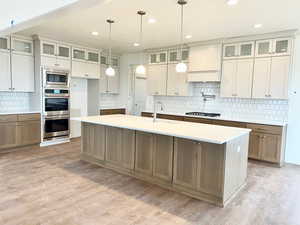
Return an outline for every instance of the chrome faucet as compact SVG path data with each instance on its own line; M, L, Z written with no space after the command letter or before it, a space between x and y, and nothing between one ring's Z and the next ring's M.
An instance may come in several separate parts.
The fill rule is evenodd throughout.
M157 116L157 106L159 103L161 107L161 111L163 111L163 103L159 101L157 103L154 99L154 103L153 110L154 110L153 115L153 122L156 122Z

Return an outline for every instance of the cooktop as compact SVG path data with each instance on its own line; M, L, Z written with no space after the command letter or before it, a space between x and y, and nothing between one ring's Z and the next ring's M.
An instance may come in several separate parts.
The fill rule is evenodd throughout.
M218 113L213 113L199 112L187 112L186 115L200 116L213 117L219 117L222 115Z

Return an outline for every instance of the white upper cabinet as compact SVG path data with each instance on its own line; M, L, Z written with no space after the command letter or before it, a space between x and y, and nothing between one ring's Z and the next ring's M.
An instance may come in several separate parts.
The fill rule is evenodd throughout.
M247 98L251 98L252 83L253 75L253 66L254 60L252 59L238 59L236 60L228 60L224 61L223 66L222 76L221 89L221 97L230 97Z
M257 98L280 99L288 99L288 76L290 68L290 56L281 56L279 57L275 57L257 58L255 61L254 73L253 84L253 98Z
M289 38L280 38L276 39L260 40L256 42L256 57L264 57L277 56L281 56L290 55L291 51L292 40Z
M93 79L99 79L100 77L100 55L99 51L95 50L91 50L83 48L73 47L72 52L72 77L82 78Z
M164 52L160 52L150 53L149 56L149 64L166 64L167 62L168 55L167 51L162 51Z
M1 78L0 87L0 91L30 92L34 92L35 90L34 83L35 85L34 68L33 43L33 41L28 39L23 39L20 37L12 37L11 50L8 38L0 39L1 46L0 57L0 74Z
M240 42L242 43L225 44L223 48L223 59L227 59L244 58L250 58L254 56L254 42Z
M168 65L148 65L147 78L147 83L148 87L149 95L167 95L167 85Z
M10 52L7 51L5 52L0 51L0 76L1 80L0 85L0 91L11 91L11 77L10 60ZM1 46L5 47L4 45Z
M167 86L167 95L170 96L190 96L189 88L189 84L187 81L187 73L178 73L176 70L176 64L170 64L168 65Z
M189 68L188 81L191 82L197 82L216 81L220 81L221 59L222 55L221 57L222 48L220 44L217 44L213 45L204 45L192 47L190 48L189 59Z
M59 69L65 69L70 70L71 68L71 47L67 45L53 41L54 42L50 41L43 40L39 43L41 43L41 62L42 66L58 68Z

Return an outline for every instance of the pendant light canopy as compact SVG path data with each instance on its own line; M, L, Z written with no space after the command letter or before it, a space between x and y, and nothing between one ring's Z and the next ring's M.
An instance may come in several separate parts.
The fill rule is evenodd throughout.
M179 73L183 73L187 72L187 64L183 62L182 58L183 42L183 34L184 16L184 5L188 4L186 0L178 0L177 4L178 3L180 5L181 9L181 26L180 30L181 34L180 39L180 50L179 55L180 61L176 66L176 71Z
M109 40L110 44L109 51L109 65L105 72L107 76L115 76L115 70L112 66L112 50L111 41L112 43L111 39L112 25L114 22L113 20L109 19L108 18L107 22L109 25Z
M142 46L143 38L143 16L146 15L146 12L142 11L138 11L137 13L140 17L140 32L139 41L139 45ZM143 52L141 49L140 60L140 65L137 66L136 70L136 74L142 75L146 75L146 69L144 65L143 64Z

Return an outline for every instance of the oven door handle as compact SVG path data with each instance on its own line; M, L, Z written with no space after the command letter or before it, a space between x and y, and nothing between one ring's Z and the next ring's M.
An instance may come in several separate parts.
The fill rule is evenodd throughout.
M46 117L45 116L45 121L52 120L68 119L71 117L68 115L66 116L56 116L50 117L52 116Z

